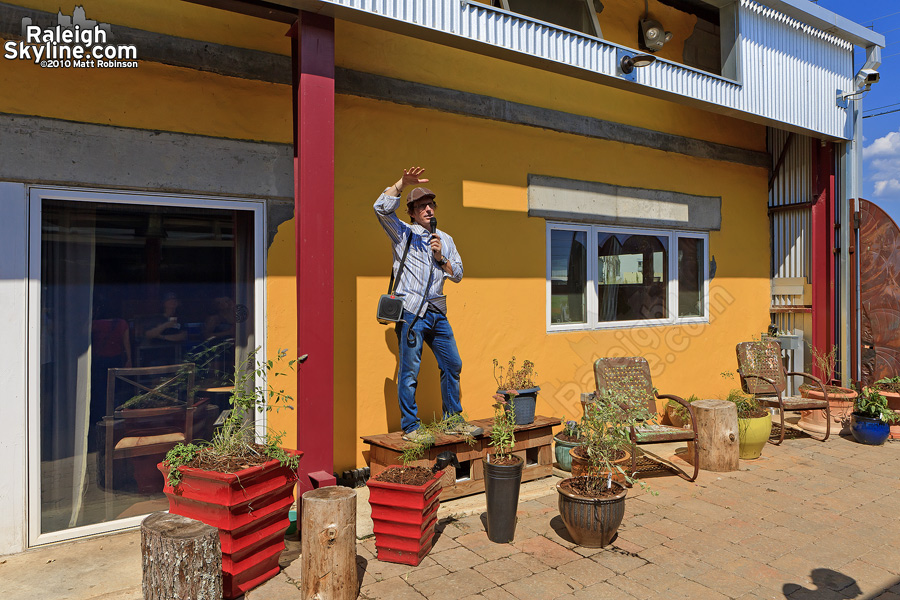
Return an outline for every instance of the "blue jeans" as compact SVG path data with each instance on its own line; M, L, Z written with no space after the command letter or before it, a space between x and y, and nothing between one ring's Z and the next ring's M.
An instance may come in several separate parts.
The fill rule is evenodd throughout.
M445 417L462 412L460 397L460 376L462 365L452 329L445 315L431 309L416 321L413 327L414 343L410 345L407 333L415 318L414 314L404 310L403 315L404 322L398 323L397 330L399 349L398 395L401 414L401 426L404 432L409 432L419 428L415 396L424 340L433 351L440 370L440 376L443 413Z

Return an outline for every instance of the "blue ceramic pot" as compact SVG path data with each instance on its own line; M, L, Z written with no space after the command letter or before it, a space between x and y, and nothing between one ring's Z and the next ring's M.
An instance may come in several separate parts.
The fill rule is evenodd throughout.
M567 472L571 472L572 464L572 459L569 450L581 444L580 443L561 440L554 435L556 461L559 466L560 470Z
M868 417L854 412L851 416L851 420L850 429L853 436L859 443L870 445L883 445L887 439L890 433L890 425L879 419Z

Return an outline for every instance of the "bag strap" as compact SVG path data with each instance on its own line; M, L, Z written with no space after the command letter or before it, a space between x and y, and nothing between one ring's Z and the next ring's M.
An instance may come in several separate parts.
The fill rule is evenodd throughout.
M402 273L410 246L411 245L412 233L411 229L410 229L403 255L399 265L396 277L396 281L398 284ZM392 269L388 290L388 294L394 294L394 287L395 277Z

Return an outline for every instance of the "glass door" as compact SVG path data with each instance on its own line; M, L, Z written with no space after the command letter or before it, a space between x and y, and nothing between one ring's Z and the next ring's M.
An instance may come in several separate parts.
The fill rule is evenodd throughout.
M170 448L180 441L209 440L227 405L235 370L261 342L257 327L258 281L261 286L261 204L35 190L31 204L33 327L40 342L32 350L32 362L40 366L31 389L30 527L32 543L42 543L130 526L147 513L167 509L161 474L156 467Z

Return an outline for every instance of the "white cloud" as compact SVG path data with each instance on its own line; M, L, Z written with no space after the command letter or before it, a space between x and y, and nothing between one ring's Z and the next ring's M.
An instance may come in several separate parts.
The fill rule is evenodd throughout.
M900 180L893 178L892 179L876 181L874 185L874 194L876 197L891 196L900 194Z
M863 155L865 162L866 179L873 185L873 197L889 200L900 200L900 131L893 131L882 137L877 138L873 143L863 148Z
M894 157L892 156L900 157L900 131L895 131L887 134L887 135L877 139L871 145L863 147L863 155L864 159L883 156Z

